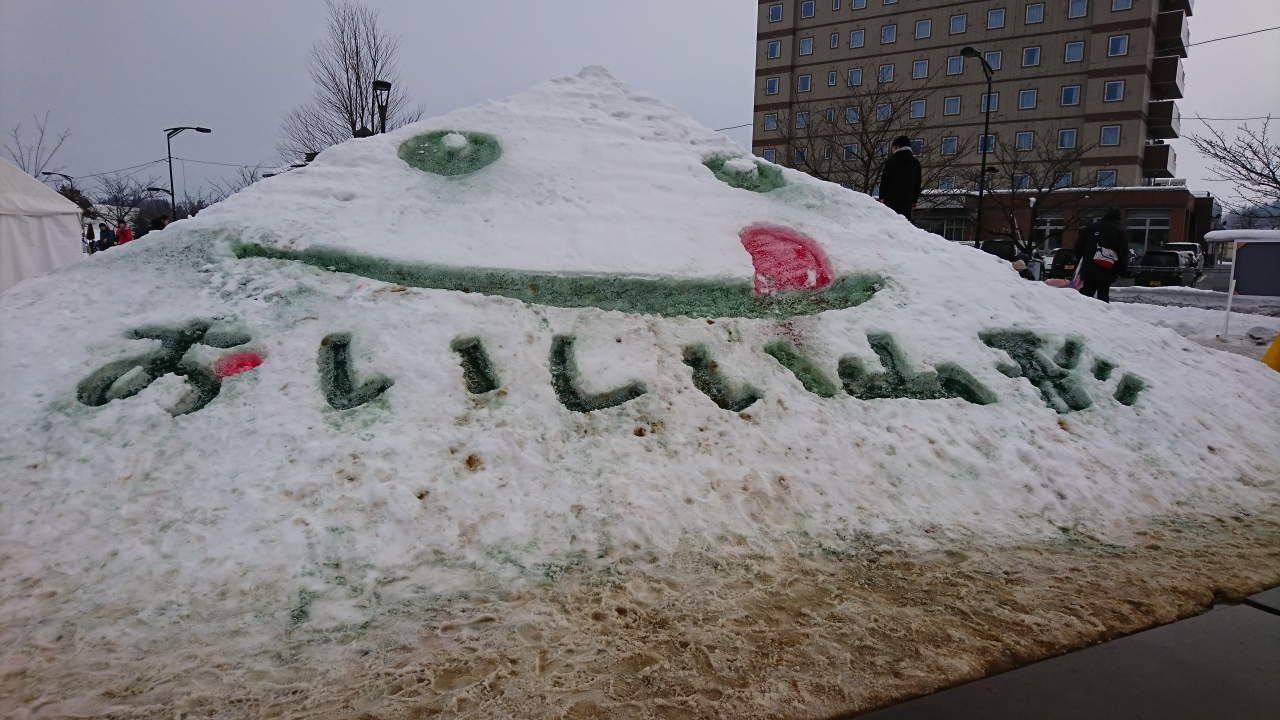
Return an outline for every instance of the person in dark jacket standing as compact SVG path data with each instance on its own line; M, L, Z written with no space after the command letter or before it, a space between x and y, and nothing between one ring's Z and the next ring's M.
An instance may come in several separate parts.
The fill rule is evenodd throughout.
M879 196L881 202L909 220L920 195L921 187L921 167L919 161L913 156L910 139L906 136L899 136L892 142L893 152L883 169L880 185Z
M1101 220L1083 233L1077 248L1080 266L1079 270L1082 283L1081 294L1109 303L1109 289L1117 278L1127 270L1129 254L1124 230L1120 223L1121 215L1118 208L1109 208Z

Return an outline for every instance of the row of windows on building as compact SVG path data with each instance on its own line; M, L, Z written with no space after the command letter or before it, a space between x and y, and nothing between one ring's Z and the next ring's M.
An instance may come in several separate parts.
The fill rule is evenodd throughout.
M1080 106L1082 99L1082 85L1068 85L1061 87L1058 98L1060 107ZM1103 85L1103 102L1118 102L1124 100L1126 80L1106 81ZM1038 88L1018 90L1017 110L1033 110L1039 107L1040 99ZM981 94L978 113L999 112L1000 92ZM949 96L942 99L943 116L957 116L961 114L962 96ZM910 117L915 120L927 117L927 99L910 101ZM797 88L800 93L812 90L812 78L808 75L803 75L798 78ZM777 114L766 114L764 120L764 130L776 130ZM861 84L861 69L850 70L848 82L852 87ZM839 76L833 70L828 77L828 85L835 85ZM888 120L891 116L877 119ZM893 72L890 65L889 76ZM880 76L885 77L883 69Z
M1108 37L1108 57L1123 57L1129 55L1130 43L1130 34L1121 34ZM1085 56L1085 44L1082 40L1064 43L1063 64L1082 63ZM1025 68L1039 67L1042 63L1043 45L1022 47L1021 66ZM963 75L965 63L963 56L957 55L946 58L946 75ZM1001 70L1003 66L1003 50L985 52L984 58L993 70ZM918 60L913 63L913 79L924 79L928 77L928 60ZM799 55L804 56L813 55L813 38L801 38L799 42ZM770 41L767 46L768 60L781 58L781 41ZM863 47L862 31L858 30L851 33L850 48ZM832 34L830 41L832 49L838 47L840 34Z
M1077 148L1078 128L1058 129L1057 145L1059 149L1072 149ZM1100 144L1106 146L1119 145L1121 126L1102 126L1100 134ZM1030 151L1034 149L1035 133L1030 131L1015 133L1015 149L1019 151ZM940 140L940 153L945 156L957 155L959 148L959 136L948 136ZM995 148L996 134L978 135L977 153L993 152ZM849 161L857 159L859 146L855 143L843 145L843 159ZM879 142L874 149L874 157L881 158L888 156L890 148L888 142ZM924 152L923 140L912 140L911 148L914 154L919 155ZM807 150L799 147L796 151L795 163L801 164L807 160ZM765 158L771 162L776 162L776 154L774 150L765 150ZM823 152L826 159L831 159L833 151L829 147Z
M1024 23L1028 25L1042 23L1045 18L1045 2L1027 3L1024 12ZM997 29L1006 27L1006 8L990 9L987 14L987 29ZM1088 0L1068 0L1067 13L1069 18L1082 18L1088 15ZM949 28L951 34L960 34L965 32L968 26L967 13L951 15ZM800 15L803 20L816 17L817 5L816 0L804 0L800 5ZM781 22L784 18L782 3L769 6L768 17L770 23ZM1131 10L1133 6L1133 0L1110 0L1112 12ZM868 0L848 0L848 5L851 10L866 10ZM840 11L844 4L841 0L831 0L832 11ZM899 0L882 0L882 5L897 5Z

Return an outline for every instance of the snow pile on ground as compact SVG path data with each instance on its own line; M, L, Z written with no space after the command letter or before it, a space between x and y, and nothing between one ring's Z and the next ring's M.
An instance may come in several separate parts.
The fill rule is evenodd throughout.
M1257 360L1261 359L1280 330L1280 318L1264 315L1233 313L1227 336L1223 337L1225 311L1167 305L1154 305L1134 302L1114 305L1118 310L1129 317L1141 320L1163 328L1167 328L1184 337L1203 346L1237 354Z
M1280 461L1280 375L1246 359L1212 352L1088 298L1023 281L998 259L920 231L865 196L757 160L676 110L591 68L520 94L328 149L308 167L266 180L189 220L3 295L0 325L0 433L1 641L23 647L55 618L96 618L85 644L114 648L206 627L217 658L278 643L291 632L358 636L384 619L561 577L689 552L707 558L705 583L786 545L842 556L876 537L934 550L975 536L994 544L1057 536L1065 528L1109 529L1187 508L1229 512L1275 502Z

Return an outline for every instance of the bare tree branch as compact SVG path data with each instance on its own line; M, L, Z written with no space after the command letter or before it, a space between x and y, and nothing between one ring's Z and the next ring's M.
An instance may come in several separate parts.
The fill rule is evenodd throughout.
M49 170L54 157L71 134L69 129L50 137L48 130L49 114L47 110L43 119L33 115L36 132L35 139L24 139L21 123L15 125L10 132L10 141L5 143L4 148L18 167L31 176L43 181L42 173ZM50 170L54 172L61 171L63 167L59 166Z
M151 196L144 188L158 184L161 178L153 176L142 182L131 176L120 173L101 176L98 180L99 191L95 197L100 217L114 228L121 223L131 223L137 214L138 208Z
M1236 184L1236 193L1242 205L1272 205L1280 203L1280 143L1269 138L1269 115L1259 130L1252 130L1247 123L1238 128L1240 135L1230 139L1206 123L1208 135L1189 135L1188 139L1197 150L1211 161L1215 180L1230 182Z
M423 113L422 107L410 108L408 96L401 84L396 66L399 58L399 39L386 33L379 24L376 12L353 0L327 0L329 23L325 38L313 47L308 63L308 70L316 86L313 100L287 113L282 124L282 139L277 148L282 156L293 162L353 137L359 128L376 128L371 81L382 80L392 83L387 112L387 129L393 129L420 119Z
M262 179L262 165L238 168L236 177L229 181L212 183L214 190L208 195L211 199L210 204L219 202Z

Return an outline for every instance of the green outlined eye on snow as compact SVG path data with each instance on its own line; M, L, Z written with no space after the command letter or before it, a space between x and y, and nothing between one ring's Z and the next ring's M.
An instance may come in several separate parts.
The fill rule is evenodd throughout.
M751 279L697 279L537 272L418 264L378 258L333 248L314 247L299 251L274 249L255 244L235 244L233 249L238 258L261 258L299 262L333 272L343 272L403 286L474 293L512 298L531 304L565 308L593 308L666 317L783 319L858 306L870 299L885 283L878 274L841 275L821 291L783 292L767 296L756 293Z
M705 159L703 163L718 179L732 187L760 193L768 192L785 186L786 182L780 168L769 163L745 157L737 157L721 155L714 155Z
M413 137L401 144L397 155L405 162L416 169L443 176L459 176L471 174L495 162L502 154L501 146L496 137L484 133L446 130L440 130Z

